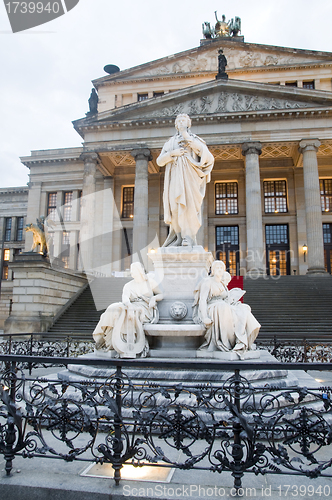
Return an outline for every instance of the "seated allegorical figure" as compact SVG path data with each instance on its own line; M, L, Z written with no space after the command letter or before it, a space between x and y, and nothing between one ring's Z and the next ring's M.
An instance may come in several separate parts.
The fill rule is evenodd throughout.
M154 323L158 322L158 313L157 304L163 297L154 279L146 274L142 265L138 262L132 264L130 269L133 280L129 282L124 286L122 294L122 302L112 303L101 316L99 321L93 333L93 337L96 343L96 349L106 351L116 350L119 353L120 357L135 358L137 354L146 353L146 340L143 328L143 323Z
M194 293L195 299L193 313L193 318L196 323L201 323L206 329L205 340L199 350L215 351L219 350L227 352L232 351L237 353L241 359L245 352L250 350L259 332L260 325L251 312L250 306L239 301L245 292L243 290L236 288L228 290L227 286L231 279L230 274L226 271L225 264L221 261L214 261L211 270L211 276L203 279L199 284Z

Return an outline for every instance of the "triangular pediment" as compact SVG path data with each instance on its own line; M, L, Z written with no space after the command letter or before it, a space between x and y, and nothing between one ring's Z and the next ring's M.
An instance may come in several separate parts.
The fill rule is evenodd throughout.
M279 111L303 110L332 107L332 96L324 92L263 84L233 80L214 80L159 97L132 104L91 116L74 122L74 126L78 130L83 126L99 126L109 123L134 122L134 121L151 120L155 121L159 119L176 117L180 113L186 113L192 117L204 117L229 114L240 116L244 113L255 115L259 112L263 116Z
M209 73L216 73L218 66L218 50L222 48L227 59L227 71L256 69L260 68L265 69L276 67L289 67L310 64L332 63L332 54L328 52L305 50L238 42L227 39L218 39L204 45L119 72L114 75L102 77L93 82L97 89L100 84L106 84L110 82L148 77L160 77L170 75Z

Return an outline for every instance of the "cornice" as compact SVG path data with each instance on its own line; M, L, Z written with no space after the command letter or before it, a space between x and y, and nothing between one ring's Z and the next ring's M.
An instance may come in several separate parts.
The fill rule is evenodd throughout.
M56 164L71 163L77 163L81 164L84 162L78 158L50 158L46 159L40 158L41 159L34 158L30 157L32 158L21 158L21 162L26 166L28 167L32 165L45 164L51 164L58 163Z
M230 122L239 121L252 121L265 119L266 120L272 120L276 118L308 118L332 116L332 107L324 108L306 108L302 110L288 109L257 111L251 111L205 115L192 116L191 119L193 123L203 124L212 122L216 123L230 121ZM167 118L163 117L154 117L150 118L136 119L111 122L96 125L87 125L80 127L81 132L101 130L123 129L124 128L133 129L142 127L147 128L152 127L156 125L161 126L165 126L174 125L174 117Z

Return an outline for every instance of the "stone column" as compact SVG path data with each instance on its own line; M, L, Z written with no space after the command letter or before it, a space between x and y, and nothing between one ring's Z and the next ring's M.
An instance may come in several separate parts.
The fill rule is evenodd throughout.
M145 266L147 266L148 226L148 163L152 158L149 148L133 150L131 154L135 159L136 163L135 176L134 212L133 227L133 261L137 260L142 261Z
M111 276L113 260L113 254L112 250L113 244L113 232L114 210L114 178L109 176L104 178L103 203L103 217L102 240L101 265L102 267L101 272L107 275Z
M264 261L265 255L263 239L262 205L261 198L261 189L259 163L259 156L261 153L261 142L249 142L242 145L242 153L245 157L246 204L246 217L247 239L247 270L248 274L257 275L263 275L266 271L266 267Z
M299 150L303 155L303 168L304 188L305 206L306 226L308 253L307 257L308 267L307 273L325 273L324 256L324 250L322 226L322 218L320 194L317 155L317 151L321 143L318 139L309 139L300 141Z
M98 159L98 154L93 152L88 153L83 153L79 158L84 161L83 187L82 194L81 228L80 235L80 253L83 269L87 272L92 271L93 267L93 243L95 219L95 201L96 179L96 175Z

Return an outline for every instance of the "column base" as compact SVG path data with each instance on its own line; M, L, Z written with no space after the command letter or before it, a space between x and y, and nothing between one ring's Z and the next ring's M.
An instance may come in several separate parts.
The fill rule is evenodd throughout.
M323 275L330 276L325 269L326 268L320 268L316 267L318 268L310 268L308 269L306 274L309 275L316 275L318 274Z

